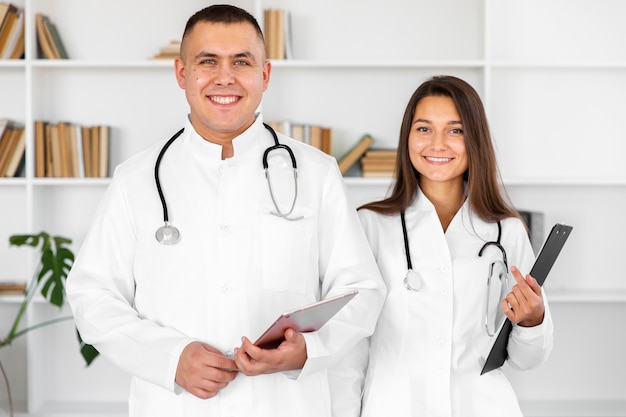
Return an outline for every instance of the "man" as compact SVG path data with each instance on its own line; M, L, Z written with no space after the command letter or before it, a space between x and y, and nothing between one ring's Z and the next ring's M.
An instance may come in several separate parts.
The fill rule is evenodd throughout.
M272 150L267 158L270 176L266 179L262 163L264 151L275 143L271 133L263 126L261 114L255 114L270 80L271 65L265 57L263 36L256 20L244 10L222 4L203 9L189 19L183 35L180 58L175 61L176 78L191 107L183 133L166 149L157 170L165 202L161 203L154 182L155 163L163 144L142 152L118 166L67 281L68 297L82 337L112 362L132 375L129 407L131 416L331 416L331 407L358 415L360 387L350 386L349 373L334 373L347 382L331 387L330 373L358 342L372 333L386 292L354 209L350 206L335 160L308 146L279 135L278 140L292 149L298 168L297 180L284 149ZM318 332L300 333L290 329L285 332L285 341L275 349L262 349L251 343L284 311L356 289L360 292ZM180 232L180 241L165 245L155 239L155 230L163 225L164 215Z

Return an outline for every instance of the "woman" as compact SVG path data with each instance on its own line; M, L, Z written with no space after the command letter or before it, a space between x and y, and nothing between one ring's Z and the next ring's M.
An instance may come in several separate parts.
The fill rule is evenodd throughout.
M360 207L359 213L389 292L371 342L362 409L362 417L381 416L393 410L395 416L522 416L510 383L500 369L481 375L484 359L505 316L515 324L508 342L509 364L515 369L530 369L544 362L552 349L553 325L542 289L530 275L522 276L531 269L534 257L526 229L517 212L506 200L500 184L495 154L483 105L476 91L463 80L450 76L438 76L425 81L415 92L408 103L401 127L394 188L389 198Z

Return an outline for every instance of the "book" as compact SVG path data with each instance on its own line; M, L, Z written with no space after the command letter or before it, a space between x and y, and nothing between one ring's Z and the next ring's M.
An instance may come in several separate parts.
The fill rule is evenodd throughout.
M10 59L20 59L24 57L25 49L25 15L23 10L20 10L19 17L19 21L14 32L13 37L10 41L10 45L9 49L10 55L7 57Z
M81 126L82 155L84 170L84 176L89 178L90 177L94 177L93 168L92 157L91 159L92 148L91 129L86 126Z
M62 177L73 177L72 154L71 148L70 125L66 122L58 122L56 125L56 130L58 131L59 159L61 174Z
M2 118L4 119L0 119L0 136L1 138L3 134L5 129L7 129L10 125L10 120L6 118Z
M290 14L287 10L281 9L264 9L264 18L263 29L266 47L266 55L268 59L273 59L280 60L292 57L291 24L291 19Z
M0 28L0 59L10 59L21 32L23 35L23 30L24 14L22 10L12 5L10 5L4 22Z
M69 57L67 51L59 33L57 26L52 22L48 19L44 19L44 23L51 38L53 47L55 51L56 56L60 59L68 59Z
M4 123L4 127L0 133L0 176L3 176L4 169L9 159L12 146L13 138L13 123L10 121L5 119Z
M77 173L76 173L78 177L83 178L85 177L84 155L82 135L82 127L78 125L73 125L72 135L75 145L76 151Z
M105 125L98 126L98 135L99 133L98 142L98 151L99 155L98 159L98 177L103 178L108 177L109 173L108 167L109 151L109 136L110 132L109 127Z
M37 44L39 52L38 58L55 59L59 58L55 54L52 44L52 40L44 22L46 18L43 14L37 13L35 17L36 21Z
M0 2L0 28L2 28L6 19L7 14L8 15L11 4L4 2Z
M13 138L12 144L10 149L8 149L9 158L4 168L3 177L14 177L19 173L25 162L25 130L23 126L14 127L12 136Z
M35 177L45 177L46 175L46 122L39 120L35 122Z
M25 294L26 290L26 283L10 282L6 282L2 281L4 282L0 282L0 294L5 295L20 295Z
M366 134L350 149L340 158L338 162L339 168L341 173L344 174L364 155L366 151L370 148L374 141L372 137L368 134Z
M305 142L305 125L301 124L297 124L295 123L291 125L291 131L289 135L291 137L296 140L301 142Z
M311 146L316 147L316 148L321 150L322 148L322 127L318 125L311 125L309 128L309 133L310 131L309 137L310 141L309 142Z
M322 139L321 150L326 153L326 154L331 155L332 147L332 129L327 127L322 127Z
M90 128L91 134L90 132L91 144L90 149L91 151L89 156L91 160L92 173L92 177L96 178L99 176L100 168L99 169L100 164L99 151L100 147L99 140L100 132L98 126L91 126Z
M2 50L9 37L9 33L10 33L14 22L17 18L17 7L10 3L0 3L0 51Z
M50 156L51 171L49 177L61 177L65 176L65 172L63 160L64 144L61 139L58 124L48 124L48 141L50 150L48 153Z
M176 58L180 56L180 50L181 42L177 40L171 40L170 43L160 49L159 53L153 56L152 59L172 59Z
M392 177L395 170L397 150L393 149L372 149L367 151L360 161L362 176L367 177Z
M56 59L67 59L68 55L57 28L50 20L47 16L37 12L36 17L37 39L39 48L42 53L39 58Z

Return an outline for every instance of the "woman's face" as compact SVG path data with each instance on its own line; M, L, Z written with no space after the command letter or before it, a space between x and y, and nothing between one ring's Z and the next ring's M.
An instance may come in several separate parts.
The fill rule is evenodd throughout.
M422 98L418 103L413 118L408 140L409 154L412 165L420 174L420 187L426 182L438 183L463 182L463 176L468 168L468 162L462 122L454 103L450 97L442 96L429 96Z

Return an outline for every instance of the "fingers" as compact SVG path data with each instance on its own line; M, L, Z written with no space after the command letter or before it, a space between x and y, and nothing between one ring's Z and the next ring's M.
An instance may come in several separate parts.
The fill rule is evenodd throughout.
M515 267L511 267L511 272L516 282L507 296L502 300L501 307L504 313L512 322L525 327L531 327L539 324L543 321L544 311L543 298L541 288L535 279L531 275L522 276L521 272Z
M263 349L254 345L245 337L242 338L242 345L235 350L234 360L241 372L249 376L279 372L298 369L302 368L307 359L306 348L306 342L303 336L299 333L291 329L287 329L284 334L285 339L276 349Z
M207 344L199 342L193 342L186 346L180 356L176 373L176 383L192 394L200 398L205 399L212 398L231 381L237 376L237 367L235 362L222 354L220 351Z

